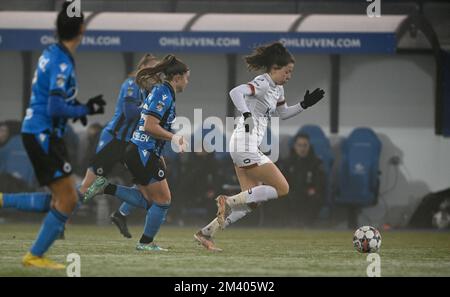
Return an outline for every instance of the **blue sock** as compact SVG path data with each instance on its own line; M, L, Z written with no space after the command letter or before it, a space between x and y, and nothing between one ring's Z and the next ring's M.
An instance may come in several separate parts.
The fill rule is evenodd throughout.
M128 216L135 208L135 207L131 205L126 202L123 202L120 207L119 210L120 213L124 216Z
M142 208L144 209L148 209L149 205L149 204L145 198L139 190L135 188L128 187L117 185L117 188L114 195L131 206Z
M68 217L60 212L53 208L48 212L48 213L44 220L36 240L33 244L30 250L31 253L36 256L42 256L50 247L63 230Z
M149 208L147 212L144 230L144 236L153 239L159 231L160 227L164 221L168 210L170 206L170 204L163 205L159 204L153 203L151 207Z
M3 208L14 208L18 210L33 212L46 212L50 210L51 195L50 193L40 192L36 192L32 193L13 193L15 194L5 193L3 195Z

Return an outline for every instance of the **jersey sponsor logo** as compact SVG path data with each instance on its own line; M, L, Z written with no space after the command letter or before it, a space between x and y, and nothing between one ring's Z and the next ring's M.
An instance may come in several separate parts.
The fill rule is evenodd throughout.
M63 72L67 69L68 65L64 63L61 63L59 66L61 71Z
M158 172L158 176L161 178L163 178L165 174L164 171L165 170L160 169Z
M58 74L56 80L56 85L61 88L64 86L66 78L63 74Z
M145 142L151 141L150 140L150 136L143 133L142 133L135 131L133 134L133 139L138 141Z

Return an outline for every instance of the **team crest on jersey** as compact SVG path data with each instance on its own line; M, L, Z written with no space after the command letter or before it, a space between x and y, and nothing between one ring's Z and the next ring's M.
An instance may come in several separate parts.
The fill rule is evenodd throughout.
M164 94L162 97L162 99L163 101L167 99L168 97L168 96Z
M162 111L165 105L163 102L159 101L156 107L156 108L158 111Z
M132 96L133 94L133 88L130 86L127 90L127 96Z

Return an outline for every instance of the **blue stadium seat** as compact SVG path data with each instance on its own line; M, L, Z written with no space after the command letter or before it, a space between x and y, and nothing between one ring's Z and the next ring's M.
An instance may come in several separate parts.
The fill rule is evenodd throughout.
M372 129L368 128L358 128L353 130L349 137L342 142L341 146L342 156L338 172L338 178L337 191L335 199L335 203L353 206L368 206L375 205L378 199L379 181L379 161L382 145L379 139Z
M311 144L317 157L322 160L326 173L328 176L330 175L334 160L334 156L331 147L330 140L326 136L320 126L314 125L303 125L298 131L296 135L302 133L308 135L310 139ZM291 142L291 146L293 145Z

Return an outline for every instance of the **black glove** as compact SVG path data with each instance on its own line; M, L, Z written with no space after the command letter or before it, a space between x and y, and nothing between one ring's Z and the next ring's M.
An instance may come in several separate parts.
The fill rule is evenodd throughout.
M104 107L106 104L106 103L103 98L103 95L97 95L96 97L90 98L86 104L86 107L87 105L89 111L88 112L89 115L98 114L103 114L104 112Z
M325 93L322 89L318 88L317 87L310 95L309 90L307 90L304 96L304 99L300 104L303 109L307 109L308 107L312 106L322 99L323 98Z
M82 116L84 117L75 118L71 121L74 123L78 120L80 120L80 121L84 127L85 126L87 125L87 118L86 116ZM73 99L75 100L72 100L72 104L76 106L81 104L77 99Z
M253 131L254 125L254 121L251 113L249 112L245 112L244 114L243 112L244 120L245 132L248 133L251 131Z

